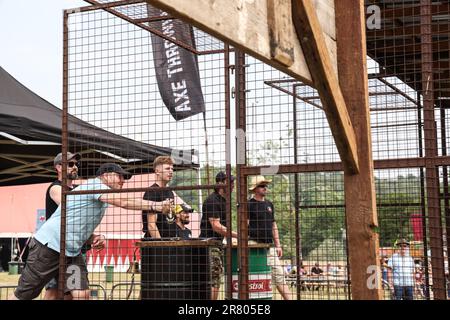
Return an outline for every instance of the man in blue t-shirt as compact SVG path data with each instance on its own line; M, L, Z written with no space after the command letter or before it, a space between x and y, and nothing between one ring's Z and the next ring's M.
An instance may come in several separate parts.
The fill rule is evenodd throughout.
M101 165L97 171L96 178L88 180L83 184L74 189L73 192L84 191L98 191L98 193L74 194L67 195L66 208L66 246L65 250L66 260L66 270L67 280L64 287L65 293L75 290L86 290L88 286L87 270L85 261L81 255L81 248L91 237L96 228L100 223L109 204L131 210L151 210L167 214L171 211L172 201L166 200L159 202L147 201L135 198L130 198L124 193L102 193L101 190L121 189L125 181L131 177L130 173L122 169L119 165L112 163L106 163ZM37 297L48 281L58 275L59 271L60 234L61 214L61 205L38 231L29 246L30 250L27 264L20 277L18 285L11 299L29 300Z
M63 170L62 162L63 154L59 153L54 159L54 167L57 173L57 180L50 184L46 193L46 220L49 220L50 218L57 209L61 202L62 192L62 168ZM78 170L79 162L81 159L81 155L77 153L66 152L67 164L66 184L69 190L70 191L78 186L73 183L78 177ZM58 297L58 278L54 278L45 286L46 292L45 290L44 300L56 300ZM90 248L100 250L104 248L105 240L103 236L99 235L92 235L91 239L88 240L91 245L85 245L82 250L82 254L85 255L85 252ZM73 290L71 293L64 296L64 300L72 300L74 295L76 299L88 299L90 294L90 290Z

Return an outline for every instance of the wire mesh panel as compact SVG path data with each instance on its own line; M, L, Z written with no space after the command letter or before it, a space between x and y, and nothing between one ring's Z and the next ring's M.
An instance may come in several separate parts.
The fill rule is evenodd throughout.
M57 277L58 265L62 264L67 271L52 283L53 293L70 293L72 298L117 299L290 299L307 300L352 298L351 278L343 167L318 91L249 56L244 55L211 36L141 2L87 1L95 6L65 12L64 55L64 105L62 154L55 158L54 167L58 174L57 188L48 194L55 204L52 215L38 232L31 246L44 254L50 267L42 277L42 285ZM378 218L379 249L383 294L386 299L443 299L447 296L450 213L448 182L448 108L450 75L448 61L449 7L440 1L367 1L367 60L371 130ZM234 134L236 145L230 143Z
M321 163L335 163L339 158L317 91L250 57L246 58L246 98L247 158L249 165L261 167L268 173L263 175L250 175L248 182L248 196L249 240L261 243L268 242L275 249L272 255L278 255L280 267L272 264L272 285L275 299L349 299L344 206L343 177L341 172L329 172ZM315 169L297 168L298 174L277 174L277 166L285 164L316 165ZM249 263L249 276L254 266ZM284 273L284 280L277 276Z
M449 258L444 252L446 233L443 228L445 221L445 193L447 181L446 165L438 171L438 163L429 160L440 155L442 163L447 165L445 131L445 107L448 96L449 65L447 59L441 57L448 55L448 29L450 21L448 5L435 1L397 1L393 2L367 1L366 6L368 15L367 50L371 59L368 66L374 158L380 161L374 166L384 170L377 170L377 201L380 230L380 242L384 284L392 291L391 297L401 299L446 299L445 284L448 275L443 262Z
M224 182L225 178L215 176L225 169L225 103L228 98L225 93L226 69L224 45L208 35L162 13L142 2L97 10L87 9L72 13L67 18L67 75L68 149L81 155L77 165L81 186L67 194L67 247L72 248L70 234L86 229L100 239L101 245L86 248L85 257L89 282L104 285L111 299L210 299L213 290L224 298L223 269L213 278L210 260L222 246L220 241L199 250L199 242L185 243L188 239L210 238L202 231L213 228L209 221L202 226L202 211L208 196L214 193L211 185ZM94 203L88 206L94 215L86 221L73 221L73 211L81 210L84 198L90 198ZM199 81L196 88L177 76L184 72ZM189 30L190 46L175 40L187 36L178 30ZM156 21L136 24L129 21L157 17ZM190 61L193 70L184 70L186 61ZM78 124L78 119L90 124L86 128ZM218 200L213 198L211 205L219 206ZM214 51L201 55L197 50ZM171 210L162 208L170 202ZM217 259L223 260L221 250ZM222 215L219 222L225 225Z

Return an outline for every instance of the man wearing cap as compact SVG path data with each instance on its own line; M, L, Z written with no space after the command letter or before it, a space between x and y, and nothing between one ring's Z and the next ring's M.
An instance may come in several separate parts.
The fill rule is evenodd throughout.
M128 197L126 193L102 193L102 190L121 189L125 180L131 178L131 174L123 169L118 165L113 163L105 163L100 166L96 174L96 178L88 180L74 189L73 192L84 191L99 191L95 193L71 194L67 195L66 208L66 274L65 293L75 290L87 290L89 285L85 260L81 255L81 248L91 236L93 232L100 223L108 206L112 205L132 210L149 210L158 211L166 214L170 212L172 204L170 200L155 202ZM30 300L36 298L49 280L57 276L59 271L61 206L59 206L49 220L45 222L35 235L34 239L29 243L30 251L27 264L20 277L17 289L11 299Z
M202 206L201 232L200 237L203 238L217 238L221 240L227 236L226 217L226 190L227 176L225 172L221 171L216 176L216 184L225 186L215 188L214 192L210 194L204 202ZM220 249L216 248L210 254L211 259L212 283L211 300L217 300L220 286L220 280L223 273L222 253ZM231 186L231 191L233 190L235 177L231 175L230 179ZM233 231L231 233L233 238L237 238L237 233Z
M388 281L394 288L394 300L413 300L414 296L413 296L415 280L415 264L413 258L409 254L409 242L405 239L401 239L396 242L395 246L399 248L398 252L393 254L391 258L388 262Z
M253 193L253 197L248 202L248 216L249 244L256 243L274 244L276 246L270 248L267 255L268 265L272 267L272 281L276 286L284 300L291 300L291 293L289 287L286 283L283 269L279 260L282 255L282 250L279 237L277 225L274 216L275 212L273 203L265 199L266 195L268 191L267 187L271 180L267 180L262 176L252 176L250 182L249 191Z
M192 209L184 206L185 205L177 205L175 208L175 232L173 236L176 237L183 239L190 239L192 236L192 232L187 226L190 222L190 215L192 211Z
M54 167L57 173L58 179L51 183L46 192L46 220L49 220L60 204L61 203L62 187L62 153L59 153L54 159ZM81 158L80 154L67 152L67 186L71 191L77 186L72 183L78 178L78 162ZM46 290L44 300L53 300L57 299L58 279L53 277L45 287ZM94 249L100 250L104 248L105 241L103 236L93 234L91 238L88 241ZM83 298L87 299L90 293L89 290L84 291L82 290L73 290L72 292L65 296L65 299L73 299L72 295L79 299ZM82 253L85 253L88 248L88 244L82 247Z

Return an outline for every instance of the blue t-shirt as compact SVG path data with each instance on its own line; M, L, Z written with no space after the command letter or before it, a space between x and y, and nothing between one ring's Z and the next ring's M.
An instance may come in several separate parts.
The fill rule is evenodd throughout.
M99 201L101 193L94 194L67 195L66 218L66 256L76 256L80 254L82 246L90 237L96 228L100 223L109 204ZM36 240L54 250L60 253L60 235L61 213L61 206L59 206L53 214L50 219L45 222L35 235ZM83 184L74 189L74 191L91 190L100 190L111 189L103 183L100 179L96 178L88 180Z

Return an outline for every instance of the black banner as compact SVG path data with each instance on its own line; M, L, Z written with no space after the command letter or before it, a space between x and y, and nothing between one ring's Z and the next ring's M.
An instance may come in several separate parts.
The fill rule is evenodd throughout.
M163 101L176 121L181 120L191 116L205 111L205 106L201 86L199 74L197 58L195 54L181 47L170 41L151 33L151 37L155 70L159 91ZM170 39L174 39L195 49L195 41L192 26L189 25L177 19L168 19L148 23L150 27L163 34ZM147 5L147 12L149 17L163 17L168 15L165 11Z

